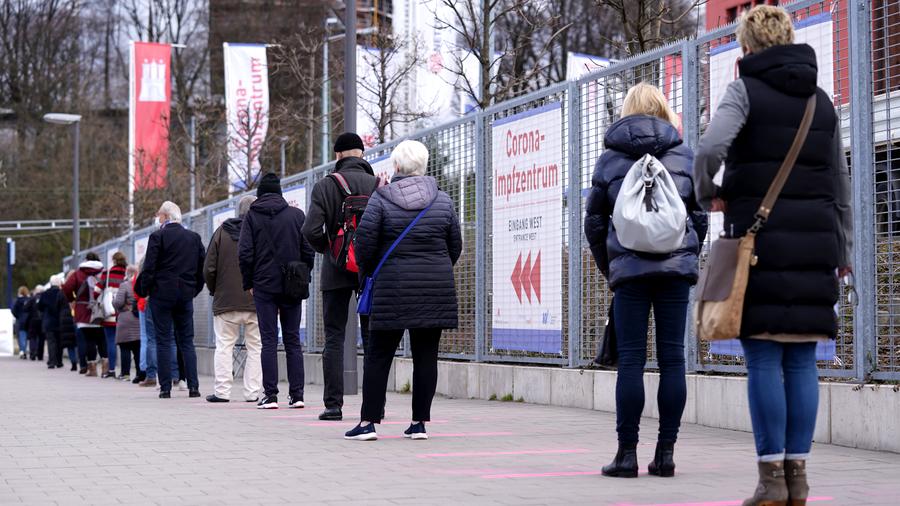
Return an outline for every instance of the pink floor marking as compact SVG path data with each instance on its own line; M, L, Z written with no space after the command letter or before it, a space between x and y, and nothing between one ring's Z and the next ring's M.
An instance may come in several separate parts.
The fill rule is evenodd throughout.
M429 438L434 437L480 437L503 436L510 436L515 434L511 432L474 432L472 433L442 433L444 434L437 433L435 434L429 433ZM395 435L383 436L379 435L378 439L399 439L404 437L400 435Z
M482 475L481 478L486 479L503 479L526 478L556 477L579 476L601 475L601 471L572 471L570 472L556 472L534 473L520 473L494 474Z
M334 427L334 426L347 423L347 421L323 421L321 422L316 422L306 423L305 426L316 427ZM402 425L407 426L411 423L408 421L382 421L379 425ZM434 420L426 423L429 425L432 424L444 424L449 422L443 420ZM279 416L274 418L280 418Z
M496 451L474 452L433 453L420 454L416 457L423 458L462 457L487 457L498 456L521 455L537 455L560 454L578 454L589 453L591 450L583 449L561 449L555 450L551 449L549 450L532 450L510 451Z
M615 504L614 506L740 506L743 501L739 500L728 500L726 501L696 502L678 503L670 503L644 504L622 503ZM814 502L833 501L834 497L809 497L806 502Z

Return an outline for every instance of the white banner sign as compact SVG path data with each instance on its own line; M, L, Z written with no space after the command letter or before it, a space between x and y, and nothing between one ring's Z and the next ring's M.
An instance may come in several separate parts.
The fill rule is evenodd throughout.
M795 23L795 40L796 44L807 43L815 50L818 68L818 84L832 99L834 94L834 77L833 24L830 12L808 17ZM738 63L742 57L742 51L737 42L734 42L715 47L710 50L710 101L711 111L715 112L729 84L739 76Z
M136 239L134 243L134 261L138 266L143 260L147 250L149 240L149 236L146 236L139 239Z
M212 231L214 232L219 229L224 222L229 219L235 217L235 210L232 208L227 208L220 211L213 215L212 220Z
M14 353L14 344L16 340L14 334L14 324L15 320L10 309L0 309L0 356L12 356Z
M496 121L492 128L492 180L493 281L492 324L492 348L555 354L562 353L562 266L563 230L562 221L563 185L562 106L557 102Z
M290 206L300 209L305 213L307 212L307 194L305 186L300 186L289 189L283 192L283 197ZM302 342L306 343L307 311L308 306L306 300L303 300L301 306L300 336ZM280 330L280 321L279 328Z
M385 155L370 161L370 164L376 177L380 177L389 183L395 172L393 164L390 159L390 155Z
M268 71L267 67L266 46L261 44L234 44L224 43L225 98L227 113L229 179L232 192L248 189L259 177L260 167L259 155L265 141L268 124L269 106Z

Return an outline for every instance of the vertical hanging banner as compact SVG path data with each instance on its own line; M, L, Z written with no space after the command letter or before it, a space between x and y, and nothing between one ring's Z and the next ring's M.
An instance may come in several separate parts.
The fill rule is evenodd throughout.
M237 44L223 43L224 61L225 95L227 115L229 181L232 194L252 188L259 177L260 167L259 155L265 140L268 126L269 106L268 74L266 48L265 44Z
M166 44L139 42L132 42L130 49L129 134L129 177L133 190L159 189L166 186L167 173L168 131L170 112L171 88L171 46Z
M492 127L492 236L492 348L555 354L562 353L562 332L563 164L562 105L557 102L496 121Z

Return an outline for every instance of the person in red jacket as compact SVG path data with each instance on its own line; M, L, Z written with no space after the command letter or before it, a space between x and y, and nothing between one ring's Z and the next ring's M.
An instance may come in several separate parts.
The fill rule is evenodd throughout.
M119 251L113 255L113 264L98 277L99 281L94 288L94 295L97 300L103 301L104 291L111 291L110 303L114 298L119 287L126 277L127 260L123 252ZM105 341L109 359L102 362L101 378L115 378L116 374L117 356L116 340L117 314L111 306L114 312L101 323L105 337Z
M81 368L80 373L89 376L97 377L97 358L98 352L101 359L107 359L107 349L102 327L97 323L92 322L90 302L94 299L93 288L99 281L98 277L104 267L95 253L87 253L85 261L80 264L78 269L70 274L61 288L68 302L74 304L74 317L76 325L76 340Z

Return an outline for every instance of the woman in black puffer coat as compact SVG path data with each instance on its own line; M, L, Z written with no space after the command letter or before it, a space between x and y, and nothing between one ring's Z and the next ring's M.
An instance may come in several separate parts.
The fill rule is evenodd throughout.
M365 359L361 423L345 435L347 439L368 440L377 438L374 425L381 421L388 375L393 358L405 330L409 330L414 365L413 378L413 420L405 435L415 439L427 439L424 423L430 420L430 409L437 382L437 357L442 329L456 328L458 321L457 301L453 270L462 250L459 221L454 204L447 194L439 190L434 179L424 175L428 159L428 149L417 141L404 141L393 150L391 157L396 172L390 185L380 188L372 195L359 225L356 238L356 253L362 279L372 274L392 244L424 209L421 218L387 258L377 277L372 295L372 308L369 320L370 337Z
M645 366L649 315L652 306L656 327L657 356L660 373L658 398L659 415L659 434L655 456L649 467L650 474L669 476L674 474L673 452L686 400L684 345L686 320L690 288L698 279L698 255L707 231L707 217L695 200L692 175L692 152L683 142L675 126L678 120L657 88L644 84L639 84L629 90L623 105L622 118L607 129L604 141L605 150L597 162L587 203L585 233L598 267L614 292L613 319L618 345L618 369L616 391L617 427L619 450L613 463L603 468L603 475L621 477L636 477L638 470L636 451L640 419L644 406L643 370ZM648 153L658 159L670 174L688 213L683 245L672 253L650 254L630 250L622 246L612 222L612 214L624 178L634 164Z

